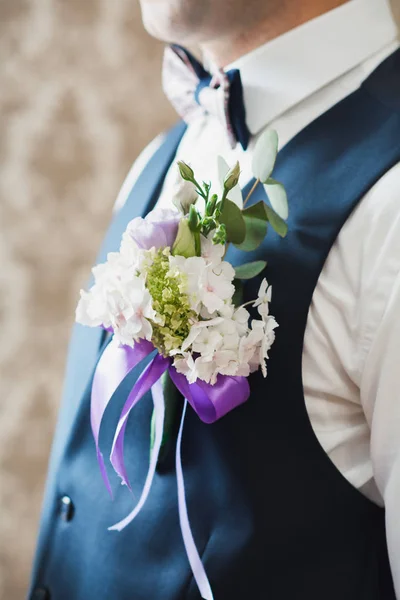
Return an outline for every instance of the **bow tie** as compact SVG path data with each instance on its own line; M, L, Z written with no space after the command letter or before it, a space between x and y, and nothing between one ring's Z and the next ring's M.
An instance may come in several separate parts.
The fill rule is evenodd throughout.
M165 49L163 69L163 87L165 93L180 116L188 124L201 114L209 113L217 118L223 125L227 133L230 145L233 149L239 141L245 151L248 145L250 134L245 121L245 109L243 99L243 90L239 69L232 69L225 73L222 69L212 75L185 49L177 45L171 45Z

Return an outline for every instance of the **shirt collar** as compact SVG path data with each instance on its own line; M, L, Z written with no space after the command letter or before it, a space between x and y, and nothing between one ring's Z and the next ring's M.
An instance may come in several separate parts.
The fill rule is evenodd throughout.
M398 31L387 0L349 0L349 2L294 29L260 47L229 65L226 70L236 68L240 70L243 85L247 124L251 133L256 134L270 122L309 96L355 67L397 39Z

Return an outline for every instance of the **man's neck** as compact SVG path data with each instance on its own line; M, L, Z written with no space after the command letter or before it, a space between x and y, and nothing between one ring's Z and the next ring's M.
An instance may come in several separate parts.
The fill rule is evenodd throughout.
M209 41L201 46L201 50L219 67L224 67L237 59L269 41L306 22L344 4L350 0L301 0L291 0L289 1L279 1L277 6L272 10L268 18L255 22L254 27L244 30L240 28L229 35Z

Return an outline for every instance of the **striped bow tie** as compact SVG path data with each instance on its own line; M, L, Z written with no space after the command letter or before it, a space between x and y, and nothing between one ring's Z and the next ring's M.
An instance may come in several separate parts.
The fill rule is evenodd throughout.
M239 142L245 151L248 145L250 134L245 121L245 109L243 99L243 91L239 69L232 69L225 73L222 69L212 76L186 49L176 45L171 45L165 49L163 69L163 87L165 93L180 116L188 124L201 114L208 113L218 118L225 128L232 148Z

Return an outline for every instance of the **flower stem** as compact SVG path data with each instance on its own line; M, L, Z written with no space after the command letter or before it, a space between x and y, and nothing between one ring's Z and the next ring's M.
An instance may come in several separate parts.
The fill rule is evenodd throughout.
M196 256L201 256L201 248L200 233L201 232L198 231L194 232L195 248Z
M220 214L221 213L222 213L224 205L228 192L228 190L224 189L223 193L219 207Z
M260 182L260 179L257 179L249 192L243 204L243 207L245 207L251 196Z
M202 188L195 178L193 177L191 180L191 181L194 185L199 195L206 201L208 196L207 196Z
M255 303L257 300L258 299L254 299L252 300L251 300L239 306L241 307L238 308L242 308Z

